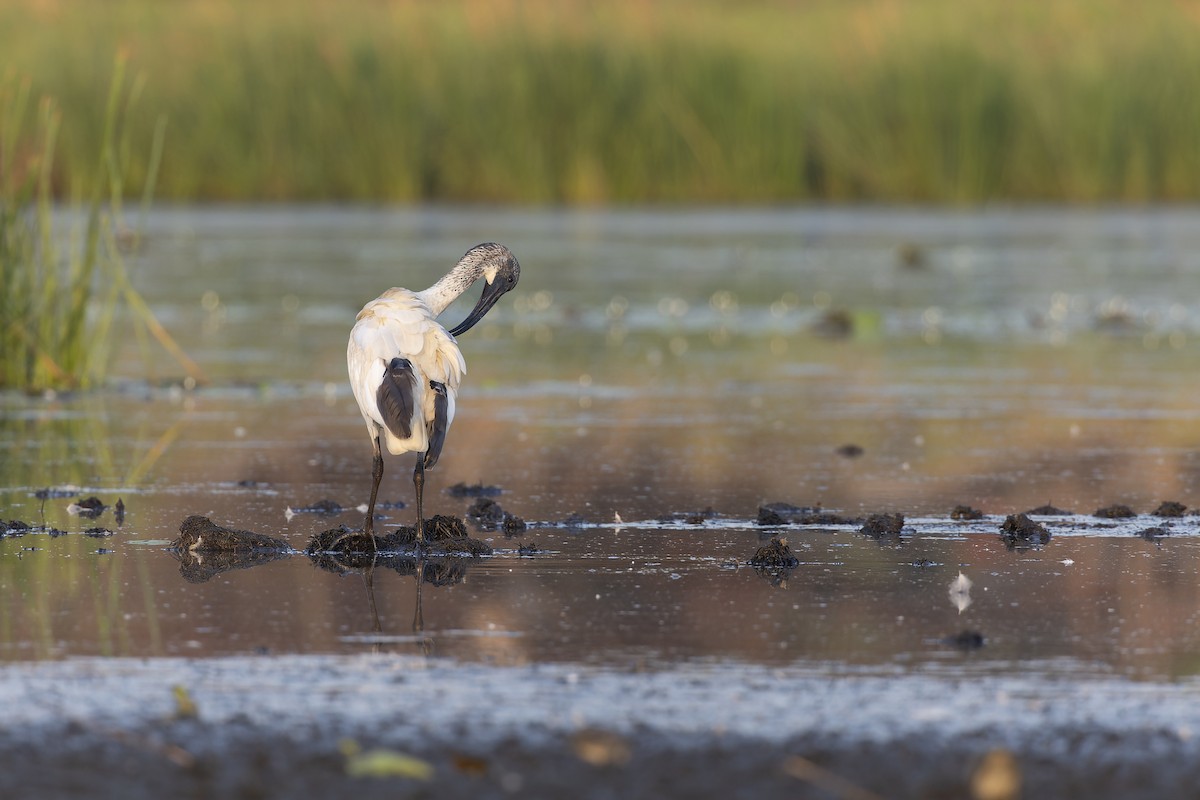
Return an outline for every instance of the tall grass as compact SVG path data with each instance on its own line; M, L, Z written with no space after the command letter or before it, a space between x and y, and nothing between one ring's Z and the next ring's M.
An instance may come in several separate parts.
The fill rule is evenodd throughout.
M1200 47L1200 9L1194 1L1047 3L1042 0L772 0L743 4L714 0L613 0L463 0L451 3L297 0L285 4L211 0L56 0L42 4L0 0L0 45L9 63L34 76L39 87L82 111L81 122L61 131L60 157L51 179L59 192L88 179L99 168L92 155L105 115L94 77L117 46L150 75L144 103L172 119L171 149L159 183L159 197L193 200L422 200L554 203L846 200L968 202L996 199L1090 201L1188 200L1200 197ZM135 152L150 148L148 131L132 138Z
M79 198L73 209L56 208L53 182L55 159L64 116L57 102L46 96L37 103L36 116L29 111L33 102L30 82L10 75L0 82L0 288L0 387L30 390L90 388L105 379L114 321L123 301L141 338L153 337L177 357L192 378L203 377L197 365L190 361L160 324L130 282L121 248L136 245L136 236L125 226L122 202L126 192L124 177L131 159L130 137L124 122L137 95L137 86L125 87L123 59L119 59L103 104L103 123L97 131L93 149L96 164L73 194ZM153 134L142 202L148 202L161 153L165 127L161 119Z

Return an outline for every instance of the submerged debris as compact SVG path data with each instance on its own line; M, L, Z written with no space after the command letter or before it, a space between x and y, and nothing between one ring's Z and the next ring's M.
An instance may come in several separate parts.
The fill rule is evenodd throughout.
M854 318L848 310L840 309L828 309L810 327L811 332L818 337L830 339L848 339L854 335Z
M524 519L520 517L506 513L504 521L501 526L502 531L507 538L522 533L527 529L527 525Z
M90 537L97 538L109 537L114 535L113 531L107 529L102 527L92 527L83 531L83 535Z
M322 499L308 506L291 508L290 505L288 510L293 514L308 513L331 516L342 513L345 509L338 503L330 499Z
M965 629L958 633L941 639L942 644L962 650L967 651L978 649L984 646L985 642L985 638L980 632L968 629Z
M900 537L905 522L904 517L900 514L890 514L885 513L869 515L859 532L875 539Z
M460 482L446 489L446 492L453 497L488 497L497 496L502 493L502 489L496 486L479 483L471 485Z
M114 508L114 517L118 527L122 527L125 518L126 508L122 498L118 498Z
M1050 504L1047 504L1028 510L1025 514L1033 516L1069 516L1074 515L1072 511L1060 509Z
M984 519L984 513L967 505L956 505L952 510L950 514L950 519L958 521L974 521Z
M291 550L290 546L282 540L268 535L219 526L206 517L199 515L188 516L181 524L179 537L172 543L172 548L180 551L195 552L239 552L268 551L285 552Z
M778 569L790 569L799 565L799 560L795 557L787 544L787 540L776 537L771 539L769 543L759 548L748 563L752 566L759 568Z
M1183 517L1187 510L1187 506L1181 503L1173 501L1163 501L1152 513L1153 516L1168 518Z
M1128 506L1121 504L1112 504L1112 505L1101 508L1094 512L1095 517L1108 519L1131 518L1136 516L1136 513Z
M541 552L540 548L533 542L522 544L518 546L518 555L524 557L531 556Z
M60 487L50 487L38 490L34 492L34 497L41 500L52 499L62 499L76 497L80 494L81 488L77 486L64 486Z
M865 452L864 448L856 444L851 443L847 443L836 448L835 453L840 456L850 459L861 457Z
M1014 547L1019 543L1029 545L1043 545L1049 542L1051 535L1044 525L1031 519L1025 514L1015 514L1007 517L1000 527L1000 536L1010 548Z

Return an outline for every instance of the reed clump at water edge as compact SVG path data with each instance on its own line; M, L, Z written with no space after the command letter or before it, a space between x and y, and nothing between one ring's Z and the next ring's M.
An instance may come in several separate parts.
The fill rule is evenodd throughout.
M91 388L105 379L115 322L123 303L143 344L152 337L173 354L193 379L203 377L199 367L185 355L131 284L122 249L136 245L136 236L125 226L123 213L124 177L131 159L130 134L126 121L141 84L125 87L123 59L118 59L106 100L102 126L95 138L97 166L72 193L79 199L66 209L55 205L54 167L64 116L58 102L47 96L37 103L36 120L30 125L32 98L31 81L9 75L0 81L0 288L0 387L31 391ZM143 205L149 203L162 149L165 120L161 117L155 127L145 171Z
M1193 2L1100 0L1084 3L852 0L734 4L718 0L590 3L583 0L465 0L456 3L193 0L0 2L0 45L8 64L38 78L39 87L84 112L60 137L60 182L100 170L93 152L105 119L94 77L116 47L126 46L152 79L145 89L146 103L172 120L169 166L160 177L158 197L188 200L494 201L527 203L865 201L1171 201L1200 199L1200 47L1200 13ZM148 150L151 133L133 132L134 152ZM129 164L131 178L141 179L146 165Z

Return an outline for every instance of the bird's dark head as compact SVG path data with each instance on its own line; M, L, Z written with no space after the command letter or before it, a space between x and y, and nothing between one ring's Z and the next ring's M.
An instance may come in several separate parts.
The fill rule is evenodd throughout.
M520 264L508 248L496 243L484 243L471 248L460 261L460 265L466 265L475 279L481 277L485 279L485 287L475 307L464 321L449 331L452 335L457 336L467 331L479 321L505 293L515 288L520 277Z

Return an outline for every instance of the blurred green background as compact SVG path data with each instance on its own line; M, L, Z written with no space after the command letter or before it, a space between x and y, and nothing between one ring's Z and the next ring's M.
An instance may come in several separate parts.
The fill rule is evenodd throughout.
M54 97L62 114L52 178L57 196L85 193L102 167L96 157L115 58L124 59L136 96L128 117L126 184L133 193L146 177L158 118L168 121L157 200L246 201L488 202L533 204L742 203L829 201L968 203L991 201L1116 202L1189 201L1200 197L1200 3L1183 1L845 0L684 1L476 0L457 2L163 0L0 0L0 47L8 96L23 83L34 97Z

